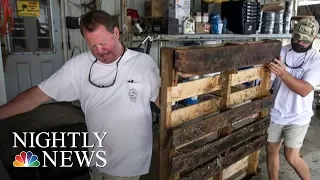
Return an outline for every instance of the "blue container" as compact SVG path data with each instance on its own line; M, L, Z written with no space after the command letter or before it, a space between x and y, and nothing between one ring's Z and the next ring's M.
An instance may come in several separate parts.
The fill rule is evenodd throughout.
M220 14L213 14L210 19L211 29L211 33L214 34L222 34L222 29L223 25Z
M183 104L186 105L191 105L195 104L199 102L198 97L199 96L193 96L195 97L191 97L183 100ZM195 77L192 77L189 79L184 80L184 82L186 82L192 80L198 79L201 77L197 76L193 76Z

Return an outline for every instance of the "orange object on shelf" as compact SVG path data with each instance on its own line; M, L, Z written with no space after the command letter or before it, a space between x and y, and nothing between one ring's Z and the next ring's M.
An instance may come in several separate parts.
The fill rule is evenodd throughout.
M0 21L1 19L0 26L0 35L2 36L10 32L13 28L14 23L12 11L12 7L10 3L10 0L0 0Z

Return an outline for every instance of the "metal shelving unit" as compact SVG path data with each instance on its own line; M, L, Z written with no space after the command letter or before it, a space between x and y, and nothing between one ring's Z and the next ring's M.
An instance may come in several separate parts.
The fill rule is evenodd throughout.
M153 37L153 41L186 41L199 40L197 41L206 40L244 40L253 39L257 40L262 39L290 39L292 35L290 34L252 34L248 35L244 34L219 34L221 35L213 34L193 34L189 35L185 34L173 35L161 34L157 34L155 35L148 35L152 37ZM131 37L130 35L130 41L135 42L139 41L143 41L146 37L147 36L136 36L132 35Z

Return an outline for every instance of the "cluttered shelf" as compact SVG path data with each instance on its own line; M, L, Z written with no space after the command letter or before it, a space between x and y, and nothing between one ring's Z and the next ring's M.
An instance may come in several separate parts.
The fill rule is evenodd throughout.
M149 35L152 39L154 41L180 41L201 40L231 40L252 39L256 39L254 38L261 39L290 39L292 35L290 34L247 34L249 35L243 34L181 34L177 35L159 34L152 34L154 35ZM144 40L148 35L144 36L139 36L131 35L133 36L129 36L129 41L135 42L139 42Z

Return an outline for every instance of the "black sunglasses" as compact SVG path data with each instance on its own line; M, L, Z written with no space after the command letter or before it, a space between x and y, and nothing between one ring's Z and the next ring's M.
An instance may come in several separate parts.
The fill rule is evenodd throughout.
M91 81L91 71L93 66L97 61L97 59L93 62L90 68L89 73L88 79L90 83L91 84L96 87L101 88L105 88L113 86L116 80L118 71L118 67L119 63L123 56L126 51L126 49L124 46L124 50L119 60L117 61L116 66L117 66L116 69L116 73L114 78L111 84L109 85L98 85Z

